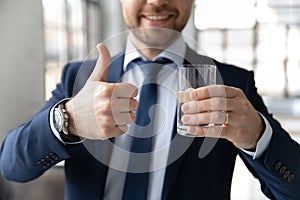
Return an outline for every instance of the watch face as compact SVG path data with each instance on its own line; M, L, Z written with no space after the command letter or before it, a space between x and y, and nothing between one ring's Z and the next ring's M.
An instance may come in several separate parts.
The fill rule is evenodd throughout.
M57 109L55 109L54 112L54 125L58 132L61 132L63 128L63 113L62 113Z

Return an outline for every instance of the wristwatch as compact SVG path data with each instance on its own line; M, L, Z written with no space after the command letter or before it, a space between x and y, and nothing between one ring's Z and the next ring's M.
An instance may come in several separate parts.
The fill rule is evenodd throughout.
M58 104L57 107L54 108L54 125L56 129L60 134L61 132L67 135L69 134L68 129L69 120L69 116L64 107L64 104Z
M68 130L69 120L69 115L66 110L65 107L65 102L61 102L63 103L60 103L54 108L53 117L54 126L63 141L69 143L73 143L80 142L81 140L79 136L77 136L70 134Z

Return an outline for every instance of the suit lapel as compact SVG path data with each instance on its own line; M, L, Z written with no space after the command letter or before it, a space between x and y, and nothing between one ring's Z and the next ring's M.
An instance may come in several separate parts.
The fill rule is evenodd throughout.
M123 68L124 56L124 52L123 52L113 57L113 58L110 65L107 76L107 80L105 81L112 83L119 82L120 79L123 74Z

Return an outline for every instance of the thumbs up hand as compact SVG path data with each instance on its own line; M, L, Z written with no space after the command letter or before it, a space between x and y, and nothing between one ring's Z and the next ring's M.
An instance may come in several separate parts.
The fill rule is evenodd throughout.
M137 88L133 85L129 83L107 83L106 78L110 62L110 55L108 50L104 44L99 44L97 47L99 55L95 68L84 86L78 94L65 104L67 112L70 116L70 119L68 129L71 134L90 139L105 139L118 136L122 134L128 130L127 125L131 123L135 120L135 114L133 113L137 108L138 102L133 98L137 96Z

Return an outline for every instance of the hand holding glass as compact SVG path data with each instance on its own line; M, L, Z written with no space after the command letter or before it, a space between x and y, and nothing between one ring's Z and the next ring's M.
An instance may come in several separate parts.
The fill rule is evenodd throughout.
M178 66L179 68L179 88L178 95L177 118L177 132L182 135L194 137L194 135L189 134L187 131L188 125L183 124L181 120L183 113L181 110L181 106L185 103L192 100L190 98L190 93L192 90L197 88L216 84L216 67L215 65L205 64L187 64ZM198 126L204 126L203 124L199 124ZM204 125L209 127L209 124Z

